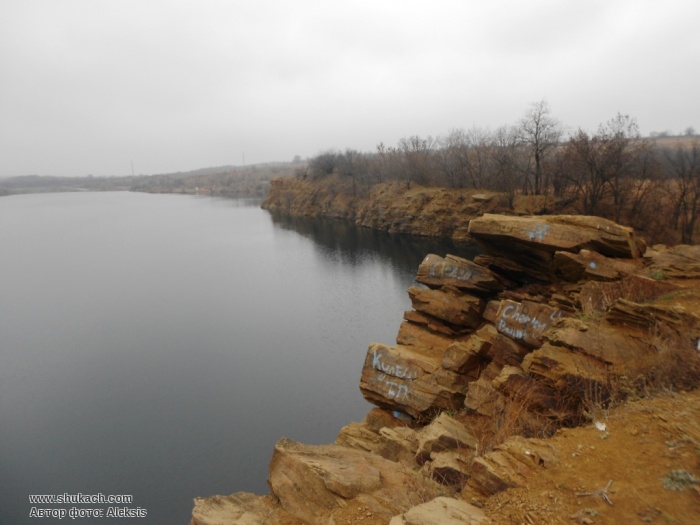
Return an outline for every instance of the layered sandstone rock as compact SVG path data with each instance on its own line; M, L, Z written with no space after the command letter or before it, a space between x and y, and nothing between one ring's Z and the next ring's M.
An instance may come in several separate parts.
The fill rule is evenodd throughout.
M534 251L552 253L559 251L578 253L583 249L593 250L605 256L623 258L640 258L646 249L644 242L636 236L631 228L625 227L603 218L591 216L559 215L528 217L512 217L484 213L483 217L470 220L469 233L488 246L490 251L497 253L516 253L520 250L529 248Z
M530 275L542 280L555 280L557 268L572 278L576 278L582 264L592 271L602 259L594 255L590 261L582 251L587 250L589 254L596 252L599 256L632 259L637 259L642 256L646 248L645 243L634 234L633 230L602 218L590 216L560 216L508 217L490 214L470 220L469 233L487 250L487 255L476 260L494 270L501 268L505 275L514 276ZM581 254L578 258L567 257L564 253ZM556 257L556 252L563 252Z
M700 269L700 250L689 248L664 249L658 246L648 252L632 230L596 217L508 217L488 215L471 221L469 231L486 249L474 262L451 256L428 255L417 270L416 285L408 290L413 310L406 312L394 345L370 343L362 371L359 390L375 406L363 421L344 426L333 445L304 445L284 438L277 443L270 466L269 485L273 498L241 494L197 500L191 525L242 523L330 523L350 505L365 509L374 517L393 524L488 523L485 514L465 502L527 483L527 478L557 462L555 451L544 440L515 436L503 440L516 431L542 436L562 425L581 424L592 405L604 406L611 394L610 382L619 377L636 377L659 360L658 342L694 350L700 335L698 315L667 299L679 289L662 278Z

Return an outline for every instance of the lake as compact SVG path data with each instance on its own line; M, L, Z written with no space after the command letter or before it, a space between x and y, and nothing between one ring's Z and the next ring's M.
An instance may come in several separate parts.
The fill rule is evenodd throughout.
M439 242L376 232L338 221L275 217L250 200L118 192L21 195L0 198L0 523L58 523L66 520L30 517L33 508L108 510L113 505L103 501L30 504L28 495L129 495L132 502L115 506L147 515L128 519L128 523L188 524L194 497L243 491L267 494L267 470L275 442L282 436L308 443L331 443L343 425L362 419L371 406L362 399L357 385L369 342L394 343L404 310L411 309L406 291L427 252L469 254L468 250ZM78 519L76 523L123 523L125 519Z

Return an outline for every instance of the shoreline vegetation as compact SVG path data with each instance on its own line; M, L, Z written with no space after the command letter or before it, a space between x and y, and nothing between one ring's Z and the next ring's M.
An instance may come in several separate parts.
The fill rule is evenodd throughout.
M649 138L638 137L633 119L619 115L592 136L580 131L564 143L558 139L542 154L535 138L528 142L518 136L516 129L488 132L483 130L453 131L446 137L436 139L415 137L401 140L396 148L378 145L376 153L366 154L351 150L323 152L295 170L294 176L272 180L262 206L270 211L298 216L321 216L348 220L362 226L392 232L448 238L458 241L470 240L467 231L469 220L487 213L514 215L584 215L601 217L632 228L650 244L693 244L698 236L700 209L700 139L694 136Z

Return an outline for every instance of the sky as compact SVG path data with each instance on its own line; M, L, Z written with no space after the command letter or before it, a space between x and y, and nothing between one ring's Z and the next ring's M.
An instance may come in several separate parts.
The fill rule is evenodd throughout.
M544 100L569 134L580 128L592 132L619 113L635 118L643 135L665 131L677 134L692 126L700 132L700 2L693 0L343 0L1 0L0 13L0 177L32 174L66 176L118 176L135 174L158 174L215 166L251 164L311 157L327 149L373 151L380 142L390 146L411 135L439 137L453 129L490 128L516 124L534 102Z

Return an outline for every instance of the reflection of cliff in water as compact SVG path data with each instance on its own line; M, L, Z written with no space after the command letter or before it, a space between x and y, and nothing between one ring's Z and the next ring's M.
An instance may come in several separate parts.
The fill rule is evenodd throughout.
M411 273L415 273L416 269L427 254L434 253L443 256L449 253L471 260L480 252L480 248L474 244L455 243L451 240L402 234L394 234L359 226L349 221L337 219L304 217L294 217L278 212L270 212L275 226L296 232L303 236L313 239L325 257L336 258L353 265L369 257L378 257L390 263L393 267L404 269Z

